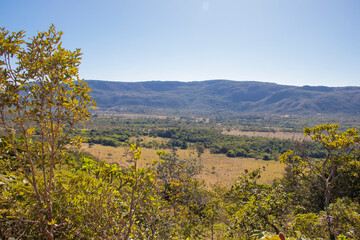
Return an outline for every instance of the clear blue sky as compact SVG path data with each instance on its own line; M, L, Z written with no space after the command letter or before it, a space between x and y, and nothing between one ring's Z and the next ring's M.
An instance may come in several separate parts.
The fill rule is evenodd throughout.
M216 79L246 80L272 82L281 84L296 85L360 86L360 0L167 0L0 0L0 25L11 31L25 30L30 36L47 29L52 23L63 32L63 45L68 49L82 48L83 59L80 71L81 78L107 80L128 81L168 80L189 81Z

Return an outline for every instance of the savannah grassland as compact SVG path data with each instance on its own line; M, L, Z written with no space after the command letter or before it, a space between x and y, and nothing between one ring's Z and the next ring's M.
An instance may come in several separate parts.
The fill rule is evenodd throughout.
M227 131L223 131L223 134L240 136L257 137L276 138L282 139L299 140L307 140L309 139L303 135L305 134L298 132L265 132L247 131L243 131L232 129L234 130Z
M132 131L145 132L158 129L218 129L224 135L255 137L296 141L311 140L303 135L302 129L308 126L310 127L324 123L324 118L308 117L301 117L285 115L273 116L225 116L209 118L207 117L188 117L153 115L122 114L111 112L105 112L97 111L92 120L79 128L89 130L93 129L100 130L107 130L111 133L113 129L128 129ZM204 167L197 178L204 181L209 186L216 184L220 184L225 186L229 186L237 180L238 176L244 173L245 169L251 171L255 169L261 169L261 178L257 181L260 183L271 184L275 178L279 178L284 174L285 165L280 163L276 157L266 161L261 158L247 157L229 157L222 153L212 154L208 148L199 157ZM132 164L128 153L129 149L129 145L125 146L123 145L118 147L84 143L82 146L82 150L91 154L98 159L104 160L109 163L116 163L124 169L128 168ZM156 151L163 150L168 153L175 150L162 148L156 149L143 147L140 166L151 165L153 161L159 160ZM141 143L148 143L152 141L156 141L160 143L166 143L172 139L167 138L146 136L141 134L136 137L130 137L129 142L135 142L141 138ZM180 158L186 159L193 158L198 158L198 152L193 148L181 149L177 146L176 151ZM329 119L333 122L340 122L344 128L354 127L354 118L345 119L333 117Z
M214 184L218 184L226 186L230 186L245 169L251 171L259 168L261 171L261 178L259 179L259 183L271 184L274 179L282 176L285 166L278 161L271 160L267 161L251 158L230 158L223 154L211 154L207 148L204 153L199 157L204 167L201 173L196 177L200 180L203 180L209 187ZM91 154L99 159L104 160L109 163L115 163L124 168L128 167L132 164L128 152L130 147L120 147L104 146L97 144L90 146L85 142L82 146L82 150ZM143 148L141 161L139 162L140 166L150 166L153 160L160 160L156 153L159 150ZM198 156L196 150L192 149L179 149L176 151L180 158L197 158ZM142 137L143 141L146 142L154 140L154 138L148 137ZM246 132L253 136L258 134L262 136L262 133L250 132ZM156 138L157 141L167 141L168 139L162 139ZM170 149L162 149L169 153L173 150ZM289 133L288 137L291 138L294 133ZM281 133L282 137L285 133Z
M135 129L139 127L158 129L198 127L213 128L221 129L221 133L225 135L269 138L270 139L285 139L297 141L310 140L302 132L302 127L317 124L323 119L311 119L284 117L261 117L245 116L238 119L223 119L211 122L210 118L182 117L174 117L127 114L102 113L94 118L95 119L83 127L87 129L114 129L122 126L126 128ZM261 178L257 181L260 183L271 184L275 178L279 178L284 174L285 165L279 162L278 159L266 160L246 157L227 157L226 154L211 154L209 149L205 149L204 153L200 155L200 159L204 167L202 171L197 177L199 180L203 180L208 186L215 184L223 185L228 187L237 180L238 176L244 173L245 169L251 171L257 169L261 169ZM132 163L128 154L129 146L121 146L115 147L84 143L82 146L82 150L91 154L98 159L104 160L109 163L115 163L125 169L129 167ZM169 153L175 150L171 149L164 149L142 148L142 157L139 164L142 166L151 165L153 160L158 161L157 151L162 150ZM192 148L184 149L177 148L176 151L180 158L188 159L191 158L198 158L198 154L196 150ZM145 136L140 136L141 142L146 143L153 141L167 143L170 139L166 138ZM135 142L137 138L131 137L129 142Z

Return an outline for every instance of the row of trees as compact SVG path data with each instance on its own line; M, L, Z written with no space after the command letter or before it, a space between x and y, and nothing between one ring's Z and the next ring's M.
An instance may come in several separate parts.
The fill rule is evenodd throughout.
M189 127L183 128L151 129L146 130L141 128L139 129L114 128L110 130L99 130L77 131L77 133L81 133L88 143L100 144L106 146L130 146L131 143L136 143L140 146L148 148L163 149L186 149L191 148L195 149L201 146L208 149L214 154L225 154L229 157L236 157L255 158L267 160L274 160L279 158L279 156L292 146L293 142L290 140L272 139L261 137L234 136L222 134L220 131L213 129L196 128L187 126ZM312 156L323 157L325 153L318 144L312 144ZM166 142L162 140L157 141L155 140L145 143L140 140L143 136L158 137L168 139Z
M275 160L279 158L279 156L285 152L294 145L294 141L290 140L285 140L273 138L273 139L261 137L235 136L223 134L217 130L207 129L195 129L187 128L183 129L179 128L169 128L171 129L159 130L154 130L150 132L150 135L159 137L170 138L178 143L176 146L181 147L185 143L199 145L201 145L209 149L211 153L218 154L225 154L229 157L248 157L269 160ZM325 156L325 152L318 143L313 142L308 145L310 150L309 155L316 158L320 158Z

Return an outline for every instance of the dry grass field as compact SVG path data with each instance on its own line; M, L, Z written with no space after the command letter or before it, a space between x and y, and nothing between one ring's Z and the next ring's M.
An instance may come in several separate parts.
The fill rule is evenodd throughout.
M163 115L159 115L141 114L131 114L119 113L111 111L97 111L98 116L104 118L121 118L132 119L147 118L151 118L164 119L169 118L168 116ZM171 119L175 120L179 120L181 118L179 117L170 117Z
M208 150L201 155L200 159L204 166L202 173L196 177L200 180L204 180L207 185L210 186L214 184L220 184L226 186L230 186L233 182L237 180L238 175L242 174L245 169L252 170L260 168L262 177L259 181L259 183L265 183L270 184L274 178L279 177L283 174L285 166L277 161L268 161L245 158L229 158L222 154L210 154ZM82 150L90 153L96 157L104 160L110 163L117 163L124 168L128 167L132 164L128 152L129 148L121 147L117 147L103 146L96 144L89 148L88 144L82 144ZM158 150L142 148L142 157L138 165L142 166L151 165L152 160L158 160L157 151ZM196 158L197 154L195 150L178 150L177 152L181 158ZM171 152L171 149L166 149L165 152Z
M222 132L223 134L241 136L257 137L276 138L283 139L298 140L308 140L309 138L304 136L304 134L303 133L289 132L261 132L247 131L231 130L229 131L224 131Z

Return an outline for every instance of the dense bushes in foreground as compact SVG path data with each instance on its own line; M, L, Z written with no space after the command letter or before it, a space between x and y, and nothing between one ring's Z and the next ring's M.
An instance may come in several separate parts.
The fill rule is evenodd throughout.
M131 151L132 166L128 169L122 169L116 165L110 165L83 154L66 154L63 164L57 166L54 172L52 203L52 220L46 222L47 228L53 228L53 238L66 239L255 239L265 236L275 235L281 231L290 239L302 239L327 238L327 230L326 214L320 206L313 207L311 212L308 208L308 201L323 201L321 194L305 196L313 189L305 180L297 179L297 192L288 187L294 185L293 171L288 171L287 176L274 182L272 186L256 183L261 176L260 170L243 173L231 187L214 186L210 189L194 178L201 168L196 159L187 161L179 159L177 155L159 152L159 160L147 168L139 168L138 164L141 159L141 149L132 146ZM1 188L0 236L6 239L10 237L25 239L49 238L43 232L40 222L40 215L48 206L36 204L35 190L25 179L19 168L11 160L11 153L1 158ZM329 207L332 223L332 230L336 236L348 236L341 239L356 239L360 234L360 205L350 197L343 195L332 201ZM36 173L40 194L44 194L40 168ZM317 177L309 175L314 181Z

